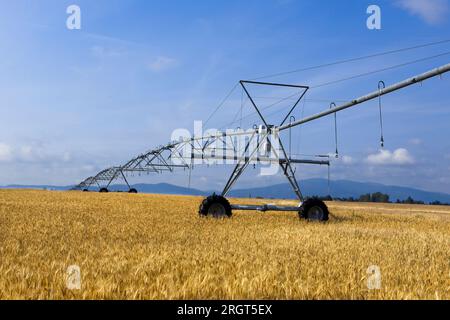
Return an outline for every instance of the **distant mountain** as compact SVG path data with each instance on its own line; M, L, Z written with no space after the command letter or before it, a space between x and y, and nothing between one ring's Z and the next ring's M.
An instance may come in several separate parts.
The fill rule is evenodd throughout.
M141 193L161 194L182 195L205 196L211 193L203 191L192 188L183 187L165 183L160 183L158 184L136 184L131 187L138 189L137 190ZM125 185L115 185L110 189L115 190L126 190L129 188Z
M331 196L339 198L350 198L348 197L358 198L363 194L381 192L389 195L391 201L396 201L397 199L404 200L410 196L416 200L427 202L439 201L445 203L450 203L450 194L425 191L417 189L397 186L391 186L375 183L364 183L344 180L330 181L331 191ZM267 198L271 197L276 198L289 199L294 198L291 187L287 183L266 187L247 189L235 190L230 193L231 196L238 197L262 197ZM304 195L309 196L317 195L318 196L324 196L328 195L328 180L324 179L309 179L301 181L300 186Z
M63 191L68 190L72 188L72 186L61 186L43 185L9 185L5 186L0 186L0 189L28 189L47 190L52 190Z
M375 183L367 183L341 180L331 181L331 193L333 197L342 198L346 198L350 197L357 198L363 194L378 192L386 193L390 196L391 201L404 200L409 197L428 203L428 202L439 201L443 203L450 203L450 194L425 191L413 188L395 186L391 186ZM230 196L235 197L258 197L271 198L292 199L294 196L291 187L286 183L263 187L231 190ZM206 196L212 193L212 191L205 191L163 183L157 184L137 184L132 186L142 193ZM325 179L309 179L302 180L300 184L302 191L305 196L324 196L328 195L328 181ZM39 185L35 186L21 185L11 185L1 188L63 190L68 190L73 186L59 186ZM128 186L122 185L113 185L110 190L119 190L126 191ZM99 190L94 188L93 190Z
M209 194L213 192L206 192L191 188L183 187L165 183L161 183L157 184L136 184L131 186L137 189L141 193L165 194L182 195L186 195L203 196ZM74 186L63 186L41 185L9 185L5 186L0 186L0 189L29 189L48 190L63 191L70 190ZM120 184L118 185L113 185L108 188L112 191L128 191L128 186ZM97 191L100 189L97 187L93 187L89 189L93 191Z

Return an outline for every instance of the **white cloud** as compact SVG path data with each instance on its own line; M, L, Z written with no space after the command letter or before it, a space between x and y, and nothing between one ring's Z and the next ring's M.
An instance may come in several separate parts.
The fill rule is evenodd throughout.
M402 165L413 164L415 161L407 149L399 148L393 152L386 150L380 150L378 153L369 155L366 160L368 164L375 165Z
M70 153L66 151L67 152L64 152L62 156L62 160L65 162L69 162L72 158L71 154Z
M0 162L7 162L12 160L13 158L13 154L12 149L9 145L2 143L0 143Z
M17 153L19 159L26 162L33 162L45 160L46 156L44 149L39 147L34 147L26 145L27 146L24 146L20 147Z
M328 155L330 158L330 160L347 165L355 163L356 161L353 157L346 155L342 155L337 158L335 153L328 153Z
M341 161L342 159L342 163L347 164L352 164L354 163L354 159L350 156L344 155L343 157L342 155Z
M156 72L164 71L165 70L170 69L177 66L179 62L175 59L169 57L163 56L159 56L152 62L148 64L148 68L153 71Z
M409 143L413 145L420 145L424 142L420 139L418 138L414 138L410 140Z
M98 169L99 168L97 168L93 165L89 165L89 164L87 165L83 165L81 168L82 171L87 172L92 172Z
M98 58L113 57L118 57L123 55L123 52L121 52L117 50L106 48L102 46L93 46L91 49L92 55Z
M40 145L27 145L17 146L13 147L9 145L4 143L0 143L0 162L9 162L14 161L30 163L35 163L52 161L61 162L67 162L71 161L72 157L70 153L66 151L61 154L51 153L47 149Z
M449 10L449 5L448 0L396 0L396 4L402 8L408 11L410 14L418 16L430 24L438 24L445 21L447 17Z

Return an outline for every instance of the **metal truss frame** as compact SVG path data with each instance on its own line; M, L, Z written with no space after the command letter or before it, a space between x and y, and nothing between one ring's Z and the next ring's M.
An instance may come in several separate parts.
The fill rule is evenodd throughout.
M329 160L308 160L292 159L287 153L280 138L278 137L282 157L271 158L255 156L261 148L262 144L258 142L255 146L250 143L254 140L264 141L269 135L283 131L347 109L429 79L443 74L450 71L450 63L386 87L380 88L376 91L355 99L339 106L334 106L322 112L285 124L310 87L305 86L251 81L239 81L242 87L264 125L246 132L229 134L220 132L207 136L190 138L171 143L140 155L132 159L123 165L106 169L80 183L73 189L88 189L94 185L100 187L102 182L106 182L107 187L116 179L123 178L129 187L130 186L126 178L126 172L145 172L152 173L173 172L176 168L191 169L195 159L212 159L233 160L238 161L221 194L225 197L252 160L272 162L278 162L298 199L302 202L303 198L292 164L301 163L325 165L330 165ZM247 84L296 88L302 90L300 97L295 102L279 125L275 126L268 123L246 86ZM242 210L271 210L294 211L299 209L297 207L257 206L240 206L231 207ZM244 152L236 154L236 148L232 138L241 135L247 135L251 134L250 141L245 145ZM181 150L187 145L193 149L189 162L183 155ZM209 153L212 145L216 146L213 150L220 151L221 155ZM231 156L227 155L227 150L233 150L235 154ZM222 143L223 149L217 149L217 143ZM172 162L177 157L178 163Z

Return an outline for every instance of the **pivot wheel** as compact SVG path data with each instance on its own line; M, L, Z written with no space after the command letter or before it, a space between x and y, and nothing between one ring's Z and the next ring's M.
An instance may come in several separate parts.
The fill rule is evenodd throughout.
M303 218L310 221L328 221L329 217L329 210L324 202L316 198L308 199L303 202L300 208L299 213L300 218Z
M231 205L225 197L213 194L215 195L210 196L203 200L202 204L200 205L199 212L200 216L207 216L215 218L228 218L232 216L232 212Z
M101 193L107 193L110 191L106 188L102 188L98 191Z
M129 191L129 193L136 194L138 193L137 189L133 188L132 187Z

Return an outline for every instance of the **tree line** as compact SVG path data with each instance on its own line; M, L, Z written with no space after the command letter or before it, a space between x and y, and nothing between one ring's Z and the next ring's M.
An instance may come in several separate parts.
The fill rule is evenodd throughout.
M325 201L335 201L356 202L360 202L381 203L386 203L409 204L426 204L425 202L414 199L410 196L403 200L398 199L394 201L391 201L390 196L386 194L379 192L369 193L361 195L359 198L349 197L348 198L344 197L331 197L330 195L323 197L315 197ZM449 203L443 203L439 201L432 201L427 204L432 205L450 205Z

